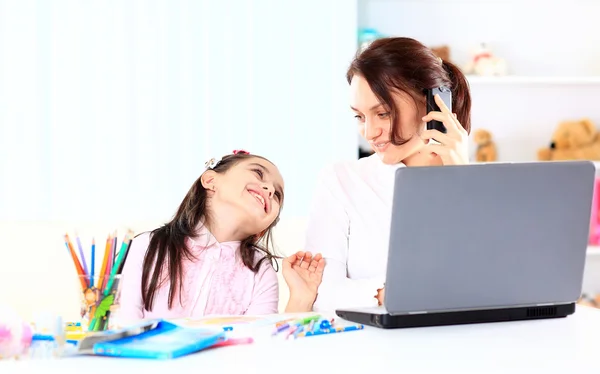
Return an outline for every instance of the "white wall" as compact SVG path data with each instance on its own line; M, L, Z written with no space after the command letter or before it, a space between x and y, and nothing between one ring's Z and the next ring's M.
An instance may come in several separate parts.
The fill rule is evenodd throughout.
M532 83L533 81L522 83L505 83L482 80L478 81L473 79L470 84L472 97L472 129L483 128L491 130L497 145L499 159L503 161L532 161L537 159L537 149L548 146L554 130L560 121L590 117L600 128L600 107L597 103L600 92L600 80L592 83ZM472 147L473 153L476 147Z
M310 0L294 1L243 0L119 1L88 2L60 0L50 2L0 0L0 209L0 220L57 220L73 222L114 221L116 226L138 220L168 220L208 159L241 148L272 158L285 176L287 197L283 217L305 216L317 173L324 163L341 158L356 158L357 140L352 118L347 108L345 69L355 51L356 9L350 1L343 8L335 1Z
M302 248L305 216L319 169L332 160L356 158L356 128L349 108L345 70L355 52L356 8L353 1L345 1L343 8L338 1L308 0L297 1L243 0L71 1L0 0L0 285L0 302L14 306L25 318L32 318L34 311L47 310L62 314L66 318L76 318L78 303L75 271L62 240L63 233L79 231L87 254L92 236L99 242L117 228L120 241L128 227L138 232L154 228L169 219L208 159L240 148L269 157L278 165L286 180L286 200L277 239L283 255ZM282 286L282 304L288 300L286 290Z
M359 0L361 11L358 22L361 27L376 27L382 34L413 37L430 46L446 44L451 47L452 57L461 64L468 59L471 49L486 41L498 55L509 59L510 74L543 76L550 75L562 75L577 76L600 75L600 48L600 36L596 26L600 9L600 2L587 0Z

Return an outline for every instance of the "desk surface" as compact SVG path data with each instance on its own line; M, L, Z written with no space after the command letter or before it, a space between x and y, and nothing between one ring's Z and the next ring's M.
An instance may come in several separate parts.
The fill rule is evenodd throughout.
M600 372L600 361L597 357L600 347L600 310L578 306L575 314L566 318L546 320L388 330L367 327L363 330L336 334L303 338L293 341L266 341L244 346L232 346L201 352L177 359L164 361L110 358L89 356L50 360L0 362L0 373L40 373L45 372L89 374L98 373L148 373L177 374L186 372L267 373L305 372L310 373L326 372L345 373L364 372L368 369L396 373L440 373L451 372L470 373L511 372L517 369L522 373L526 368L538 373L546 369L557 373L561 368L568 372Z

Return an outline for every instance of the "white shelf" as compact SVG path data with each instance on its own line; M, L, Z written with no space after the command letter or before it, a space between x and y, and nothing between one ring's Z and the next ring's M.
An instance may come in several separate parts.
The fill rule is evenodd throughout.
M473 85L480 84L523 84L572 85L600 85L600 76L584 76L580 77L558 76L522 76L512 75L493 77L483 76L467 75L468 82Z
M589 245L587 251L587 256L600 256L600 246L595 246Z
M483 162L471 161L470 164L483 164L508 163L521 163L542 162L550 162L548 161L544 161L530 160L528 161L501 161L487 162ZM600 161L589 161L594 164L595 168L600 172ZM575 161L588 161L586 160L572 160ZM555 161L558 162L562 162L560 161ZM568 162L566 161L561 161L564 162Z

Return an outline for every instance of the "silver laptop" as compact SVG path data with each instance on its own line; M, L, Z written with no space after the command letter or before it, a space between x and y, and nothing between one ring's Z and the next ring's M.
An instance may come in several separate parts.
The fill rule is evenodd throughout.
M337 315L347 320L385 328L412 327L562 317L574 313L576 301L580 298L588 239L595 172L594 163L585 161L568 162L496 163L455 166L399 168L396 173L384 306L376 309L339 309Z

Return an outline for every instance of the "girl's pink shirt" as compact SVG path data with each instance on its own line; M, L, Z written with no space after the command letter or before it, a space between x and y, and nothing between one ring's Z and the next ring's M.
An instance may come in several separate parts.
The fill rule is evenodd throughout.
M117 317L120 324L134 323L138 320L160 318L166 319L183 318L196 318L208 315L250 315L273 314L278 312L279 291L277 275L270 261L264 260L256 274L243 264L240 254L240 242L220 242L203 226L196 237L187 239L186 243L197 260L185 259L183 267L183 286L180 300L178 291L175 295L172 309L168 308L169 281L165 281L155 295L152 312L145 310L142 301L141 285L143 260L150 241L150 232L144 233L136 237L131 244L121 278L119 304ZM255 263L264 256L258 252L255 257Z

